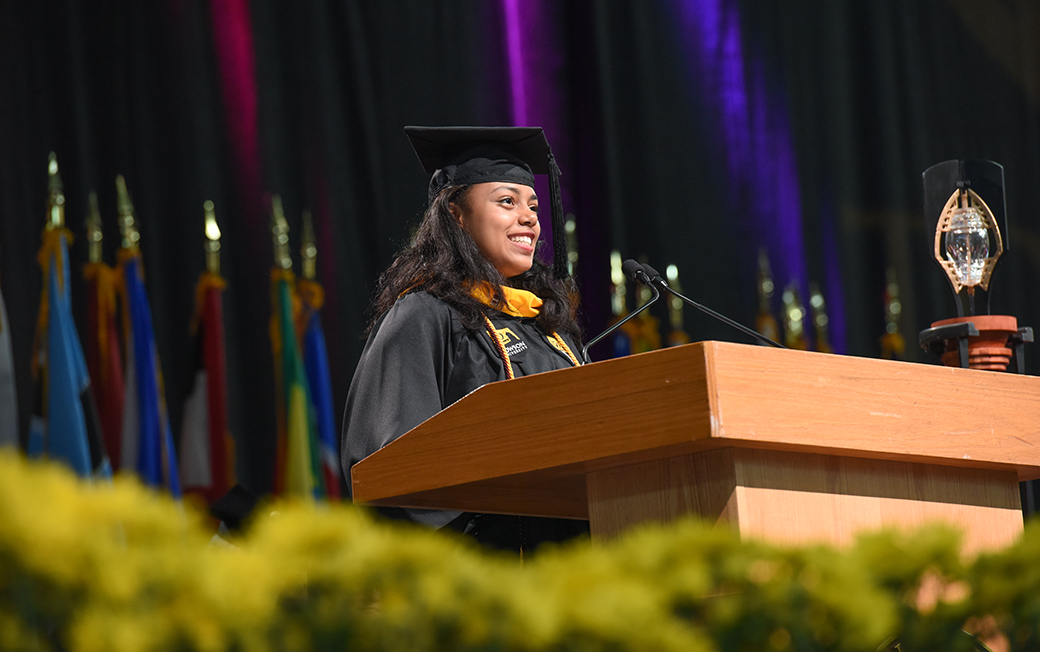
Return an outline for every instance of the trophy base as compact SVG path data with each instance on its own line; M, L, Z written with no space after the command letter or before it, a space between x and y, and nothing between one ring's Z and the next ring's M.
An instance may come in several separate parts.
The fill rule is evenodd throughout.
M1006 371L1014 352L1009 345L1011 338L1019 333L1017 320L1014 316L996 315L977 315L941 320L933 323L930 327L935 328L964 323L972 323L979 334L968 336L968 368L997 371ZM956 338L945 341L945 351L941 356L942 361L946 366L959 367L963 366L960 349Z

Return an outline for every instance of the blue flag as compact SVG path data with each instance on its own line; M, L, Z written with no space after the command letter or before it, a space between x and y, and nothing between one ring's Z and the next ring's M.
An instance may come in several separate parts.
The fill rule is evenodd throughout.
M123 264L123 275L130 328L127 339L127 356L126 393L123 447L123 468L133 469L143 481L154 486L166 487L174 497L181 497L181 490L172 434L163 392L162 378L155 343L150 308L141 273L141 259L138 255L127 257Z
M40 390L43 395L42 412L35 417L29 443L29 455L45 454L50 458L65 462L82 477L91 477L94 467L108 469L100 455L97 464L92 463L91 436L97 436L96 424L86 363L76 331L71 308L69 263L67 249L67 232L62 229L45 230L41 259L45 264L45 312L41 311L41 327L46 330L38 334L42 347L36 362L41 381Z
M335 500L339 499L339 469L338 434L335 422L331 383L325 338L318 313L313 311L308 320L304 336L304 363L311 392L311 399L314 407L326 490L329 499Z
M80 346L71 311L67 249L62 237L60 251L62 258L62 284L58 282L57 262L51 258L49 279L49 316L47 358L47 396L47 451L50 457L66 461L79 475L86 477L92 473L85 413L81 396L90 389L84 354Z

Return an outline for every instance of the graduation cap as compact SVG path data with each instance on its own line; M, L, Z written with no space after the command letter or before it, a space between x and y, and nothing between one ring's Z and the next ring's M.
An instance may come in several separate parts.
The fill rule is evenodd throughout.
M209 513L224 523L229 530L234 531L240 530L259 502L259 498L239 484L237 484L223 496L215 501L209 508Z
M541 127L433 127L405 126L405 132L426 172L432 174L428 196L431 201L446 187L498 181L522 184L534 188L534 174L547 174L549 178L554 258L553 268L555 277L561 279L567 277L565 231L559 179L560 172Z

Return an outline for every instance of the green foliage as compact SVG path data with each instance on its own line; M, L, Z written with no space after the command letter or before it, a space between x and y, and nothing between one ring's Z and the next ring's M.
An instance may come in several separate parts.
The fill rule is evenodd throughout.
M612 543L585 542L543 549L522 567L515 559L485 552L461 537L378 521L350 507L284 503L272 506L234 547L210 546L202 517L126 478L111 485L86 486L60 468L0 454L0 650L177 650L206 652L284 650L575 652L653 651L878 650L897 638L900 651L976 649L962 627L988 637L1004 635L1013 650L1040 650L1040 527L1033 526L1010 548L965 561L957 533L941 528L870 534L845 551L822 546L788 548L741 540L731 532L692 521L642 528Z

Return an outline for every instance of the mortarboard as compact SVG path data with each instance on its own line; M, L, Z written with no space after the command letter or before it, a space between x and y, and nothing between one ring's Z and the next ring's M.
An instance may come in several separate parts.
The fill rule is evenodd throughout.
M534 174L547 174L549 179L554 258L553 270L556 278L566 278L566 249L559 178L560 172L541 127L432 127L406 126L405 131L425 171L432 174L428 193L430 201L446 187L497 181L511 182L534 187Z
M226 494L215 501L209 508L209 514L220 520L232 531L240 530L258 503L260 499L237 483Z

